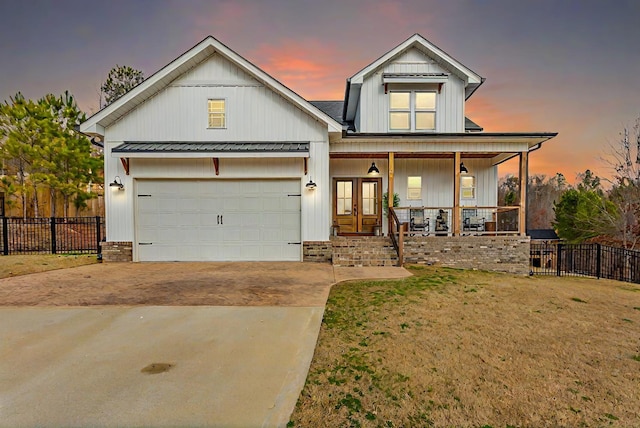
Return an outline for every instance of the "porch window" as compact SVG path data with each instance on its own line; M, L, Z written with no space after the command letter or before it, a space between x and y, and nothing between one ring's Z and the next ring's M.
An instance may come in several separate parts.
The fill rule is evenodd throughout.
M436 92L432 91L389 91L389 129L397 131L435 131L436 101Z
M410 176L408 179L407 200L417 200L422 198L421 176Z
M213 129L222 129L226 128L226 101L223 99L208 99L208 128Z
M474 176L462 176L461 179L461 184L460 188L461 192L461 199L475 199L476 182Z

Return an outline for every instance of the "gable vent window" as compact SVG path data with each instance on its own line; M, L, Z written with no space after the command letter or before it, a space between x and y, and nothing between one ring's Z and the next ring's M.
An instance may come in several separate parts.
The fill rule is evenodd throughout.
M223 99L208 99L208 128L217 129L222 129L226 128L226 101Z
M393 131L435 131L436 101L436 93L432 91L390 91L389 106L390 106L389 125L389 129Z

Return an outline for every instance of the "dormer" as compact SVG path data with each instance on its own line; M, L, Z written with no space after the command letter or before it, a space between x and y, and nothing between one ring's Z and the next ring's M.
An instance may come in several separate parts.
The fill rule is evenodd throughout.
M364 68L347 80L343 117L350 129L358 133L418 134L425 133L454 133L465 132L465 102L482 83L484 79L418 34L411 37Z

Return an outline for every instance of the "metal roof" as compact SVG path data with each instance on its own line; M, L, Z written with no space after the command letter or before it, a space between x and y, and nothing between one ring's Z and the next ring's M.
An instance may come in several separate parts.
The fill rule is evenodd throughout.
M175 141L169 142L137 142L125 142L112 149L112 153L124 154L133 153L192 153L196 152L201 153L227 153L286 152L305 153L309 152L310 142L179 142Z
M483 131L483 128L477 124L467 117L465 117L465 130L467 131L478 132Z

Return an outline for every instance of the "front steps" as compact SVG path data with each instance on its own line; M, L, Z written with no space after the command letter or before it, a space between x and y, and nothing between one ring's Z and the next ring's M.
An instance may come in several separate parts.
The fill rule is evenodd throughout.
M395 266L398 266L398 256L389 237L376 236L348 237L339 236L331 238L332 248L332 262L334 266L345 267Z

